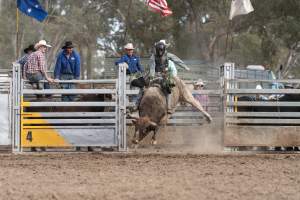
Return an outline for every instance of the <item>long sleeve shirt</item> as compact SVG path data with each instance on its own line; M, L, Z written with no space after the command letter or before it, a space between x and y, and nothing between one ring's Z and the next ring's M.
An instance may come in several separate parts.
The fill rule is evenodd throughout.
M66 52L67 51L63 50L58 54L57 58L54 73L54 77L59 80L62 74L66 74L73 75L75 79L78 79L80 76L80 57L78 53L74 50L72 51L71 55L67 56Z
M208 111L209 102L209 98L208 95L202 94L194 93L192 94L195 99L201 104L205 111ZM195 111L198 109L193 108L193 111Z
M32 74L37 72L46 73L46 71L45 62L46 62L44 53L40 52L42 51L37 50L36 52L31 53L28 57L27 61L24 66L23 72L24 74L24 78L26 73Z
M174 62L170 59L168 57L168 69L169 73L172 77L177 76L177 69ZM150 67L150 76L153 76L154 78L155 72L155 58L153 54L150 58L150 62L149 65L150 63L149 69Z
M187 65L178 57L174 54L167 52L167 57L169 62L170 60L172 62L171 65L173 64L176 71L176 75L177 75L177 71L174 64L175 64L182 68L186 70L189 69ZM153 53L150 58L149 64L150 74L152 76L156 75L155 74L155 57ZM169 63L170 66L170 61ZM171 67L173 67L172 65Z
M115 62L115 65L117 65L121 63L125 63L124 62L128 64L127 74L131 74L139 72L143 72L144 70L140 63L140 58L134 55L132 56L130 56L126 54L127 55L123 55L120 59Z
M29 55L30 54L25 53L27 54L25 54L16 62L19 63L21 67L22 77L25 78L25 74L24 67L28 59Z
M27 54L25 54L16 62L19 63L23 68L26 63L28 59L29 55Z

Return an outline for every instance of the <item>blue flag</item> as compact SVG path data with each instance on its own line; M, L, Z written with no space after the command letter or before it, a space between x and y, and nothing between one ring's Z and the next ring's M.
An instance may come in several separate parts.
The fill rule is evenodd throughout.
M29 16L32 17L41 22L47 17L48 13L43 9L38 1L39 0L17 0L17 7L18 7L20 11Z

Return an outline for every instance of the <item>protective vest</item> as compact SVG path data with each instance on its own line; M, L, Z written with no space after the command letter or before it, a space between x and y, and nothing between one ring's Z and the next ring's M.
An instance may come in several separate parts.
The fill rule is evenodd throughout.
M164 69L168 67L168 60L167 53L163 53L165 54L161 57L160 57L156 55L155 56L155 72L162 72L166 70Z

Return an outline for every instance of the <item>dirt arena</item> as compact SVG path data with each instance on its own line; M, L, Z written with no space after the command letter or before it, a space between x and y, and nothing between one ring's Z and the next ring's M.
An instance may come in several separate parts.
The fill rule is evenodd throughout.
M290 155L285 154L269 155L224 155L158 154L130 153L125 154L87 153L67 153L63 154L53 153L39 153L22 155L0 154L0 189L1 199L21 199L25 200L50 199L74 200L79 199L158 199L242 199L300 199L300 154Z
M0 154L0 199L45 200L74 200L85 199L89 200L98 199L104 200L133 199L139 200L156 199L168 200L179 199L195 200L204 199L247 199L281 199L300 200L300 154L256 154L229 152L223 152L221 132L219 126L209 126L214 129L202 125L201 129L170 127L158 136L158 146L148 146L149 138L138 147L130 145L128 153L95 152L91 153L56 153L52 152L34 153L26 153L21 155L5 154Z

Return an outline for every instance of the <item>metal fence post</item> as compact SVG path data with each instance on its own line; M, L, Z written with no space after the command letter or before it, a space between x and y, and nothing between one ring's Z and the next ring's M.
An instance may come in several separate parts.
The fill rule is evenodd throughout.
M12 87L11 110L12 108L11 114L12 112L12 133L11 131L12 139L12 148L13 152L20 152L21 150L20 128L20 118L21 112L20 112L21 92L22 88L21 87L21 80L22 82L21 76L20 65L14 62L13 66L13 70Z
M226 103L229 102L234 102L234 96L231 94L227 94L227 90L230 89L234 89L236 86L237 85L233 82L232 81L235 77L235 64L233 63L225 63L224 66L224 84L226 96ZM225 112L233 112L234 110L232 106L230 107L229 108L226 104L225 106Z
M118 137L119 151L127 151L127 147L126 128L126 64L119 64L119 70L117 84L117 129Z

